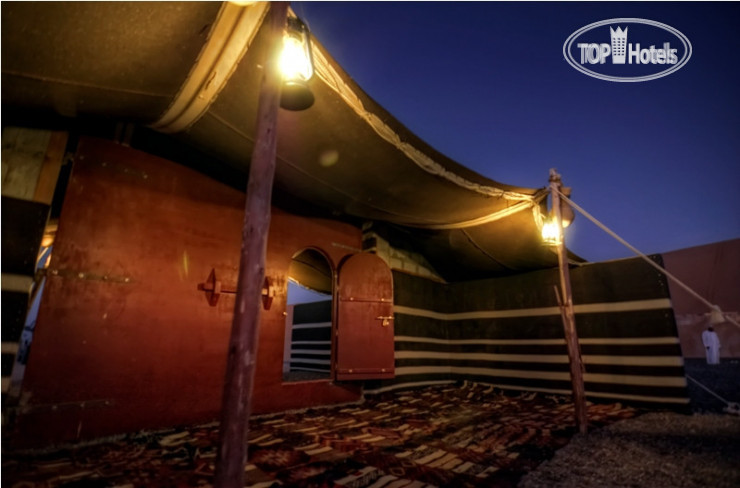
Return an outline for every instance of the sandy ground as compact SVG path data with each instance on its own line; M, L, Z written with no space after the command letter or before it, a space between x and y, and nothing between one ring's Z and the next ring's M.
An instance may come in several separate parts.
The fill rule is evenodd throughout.
M676 488L685 487L740 488L740 417L727 415L707 414L685 415L673 413L650 413L640 417L620 422L586 435L578 435L550 461L542 464L537 470L524 477L518 486L522 488L561 487L599 488L614 487Z
M607 488L625 487L642 488L740 488L740 416L723 413L724 403L689 381L689 390L693 414L681 414L673 412L652 412L633 419L622 421L584 435L577 435L549 461L544 463L522 479L518 486L522 488L548 488L552 487ZM708 367L702 360L688 360L686 364L687 374L696 379L726 400L740 403L740 361L725 362L719 366Z

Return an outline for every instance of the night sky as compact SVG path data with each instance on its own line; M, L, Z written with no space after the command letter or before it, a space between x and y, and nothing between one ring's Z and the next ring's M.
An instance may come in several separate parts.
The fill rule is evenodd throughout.
M365 91L426 142L458 162L494 180L513 185L535 188L547 186L549 169L554 167L573 190L572 199L641 251L658 253L740 237L740 35L736 33L740 15L740 3L604 3L292 2L292 7L334 58ZM582 27L601 20L627 17L647 19L671 26L687 36L694 50L687 64L670 75L645 82L619 83L593 78L573 69L563 57L563 46L569 36ZM631 252L580 215L566 233L567 247L592 262L633 256Z

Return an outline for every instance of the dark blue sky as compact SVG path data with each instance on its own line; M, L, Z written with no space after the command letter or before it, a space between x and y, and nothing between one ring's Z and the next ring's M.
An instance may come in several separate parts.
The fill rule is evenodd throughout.
M293 9L307 22L313 33L357 83L400 121L436 149L481 174L504 183L534 188L547 186L549 168L557 168L566 186L573 187L573 200L643 252L657 253L740 237L740 35L736 34L740 17L740 3L634 3L343 2L293 2ZM646 82L616 83L590 77L573 69L563 58L563 43L577 29L597 21L623 17L643 18L667 24L686 35L694 49L686 66L667 76ZM565 237L569 248L592 262L631 256L631 252L579 215Z

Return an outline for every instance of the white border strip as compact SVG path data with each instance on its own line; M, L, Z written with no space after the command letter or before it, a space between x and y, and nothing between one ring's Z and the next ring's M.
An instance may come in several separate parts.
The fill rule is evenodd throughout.
M399 314L416 316L448 321L479 319L511 318L560 315L560 308L556 306L536 308L480 311L449 313L444 313L404 306L394 305L394 312ZM649 310L672 309L670 298L616 302L610 302L574 305L574 313L612 313Z
M365 389L363 394L377 394L395 390L398 389L412 389L426 386L443 385L452 384L458 382L455 380L432 380L430 381L412 382L395 384L374 389Z
M570 372L559 372L514 370L487 368L447 366L412 366L410 367L395 367L396 377L423 374L457 374L504 377L509 378L535 379L570 382ZM591 373L585 372L584 377L585 382L645 386L674 387L687 387L686 377L643 376L639 375L617 375L598 373Z
M17 355L19 348L20 344L16 342L2 342L1 349L1 353L4 354L10 354Z
M543 339L443 339L426 337L406 336L395 336L395 342L409 342L454 345L565 345L565 338ZM641 337L619 338L579 338L579 342L583 345L674 345L680 343L679 338L674 336L666 337Z
M689 398L673 397L665 397L641 395L612 393L604 392L587 392L586 393L587 397L616 399L663 403L689 404ZM488 385L504 390L512 390L530 392L534 391L544 393L558 394L570 397L573 394L571 390L560 389L542 388L513 385L507 385L477 381L473 384Z
M312 323L294 324L292 327L293 330L303 329L326 328L331 328L332 324L331 322L324 322L320 323Z
M291 349L291 356L294 354L303 354L313 356L331 356L331 350L329 349L322 350L306 349ZM291 358L299 362L302 358Z
M520 354L461 353L428 351L395 351L395 359L426 359L459 360L511 362L561 364L569 364L568 355ZM583 355L583 361L586 365L591 364L625 366L655 366L660 367L683 366L683 359L679 356L618 356L596 355Z
M291 358L290 364L292 365L297 363L304 364L308 364L325 365L330 366L331 362L329 359L325 360L314 359L300 358Z
M224 2L206 43L179 92L175 97L166 112L151 127L161 132L172 133L184 130L193 124L205 113L229 80L237 65L252 42L268 10L270 2L253 2L246 6L240 6L230 2Z
M24 293L30 293L35 280L32 277L24 275L2 273L0 280L0 284L2 291Z

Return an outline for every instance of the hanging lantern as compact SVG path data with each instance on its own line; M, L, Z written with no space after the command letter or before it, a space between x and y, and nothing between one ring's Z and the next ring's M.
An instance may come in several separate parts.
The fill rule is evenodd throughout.
M562 236L556 220L551 217L546 219L542 226L541 233L542 231L542 238L545 245L552 246L557 246L561 244L562 240Z
M280 69L283 75L283 83L280 104L282 108L295 111L304 110L312 106L314 102L314 97L308 85L309 80L313 74L313 63L310 38L308 29L304 23L296 17L288 17L283 40L283 49L279 60Z

